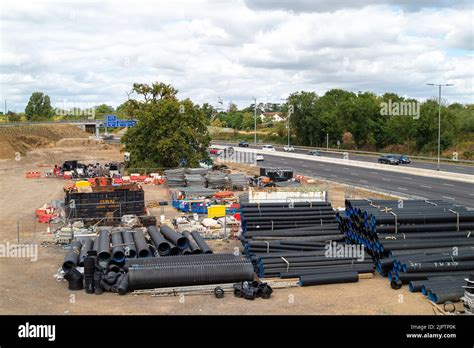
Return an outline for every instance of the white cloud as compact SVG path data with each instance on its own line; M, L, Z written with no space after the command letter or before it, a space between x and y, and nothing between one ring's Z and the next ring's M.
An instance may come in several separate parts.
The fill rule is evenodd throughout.
M276 102L298 90L314 90L321 94L331 88L344 88L355 91L368 90L380 93L388 91L419 98L426 98L434 95L425 82L451 82L456 85L445 92L448 101L473 102L473 14L465 5L448 8L445 1L406 1L364 2L338 1L283 1L263 2L254 0L154 2L144 1L65 2L43 1L7 1L1 3L0 98L7 99L11 109L22 111L32 92L39 90L49 94L53 102L64 100L81 103L108 103L115 106L124 101L134 82L150 83L157 80L170 83L179 89L181 98L190 97L194 102L216 104L219 96L227 103L233 101L242 106L250 104L254 96L261 100Z

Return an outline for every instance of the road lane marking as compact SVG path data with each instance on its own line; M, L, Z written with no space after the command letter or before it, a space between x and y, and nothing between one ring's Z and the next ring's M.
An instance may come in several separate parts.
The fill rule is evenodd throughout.
M379 174L377 172L371 171L369 172L373 174Z
M420 187L431 189L432 187L433 186L424 185L420 185Z
M451 197L445 196L441 196L444 198L451 200L455 200L456 199Z
M382 178L382 180L387 181L391 181L391 179L386 178Z
M359 181L364 183L368 183L368 181L364 180L359 180Z
M408 177L400 177L407 180L412 180L412 178Z
M446 183L443 183L444 186L448 186L453 187L454 185Z
M408 189L400 187L398 187L396 188L402 190L407 191Z

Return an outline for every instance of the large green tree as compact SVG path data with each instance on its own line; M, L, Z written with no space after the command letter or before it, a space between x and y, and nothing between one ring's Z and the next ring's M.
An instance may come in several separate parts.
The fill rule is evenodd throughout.
M114 108L110 106L105 104L101 104L101 105L95 107L94 113L96 119L103 119L105 115L113 114L114 112Z
M209 145L210 139L207 128L208 119L200 107L188 99L178 100L177 95L178 91L170 85L156 82L151 85L143 84L133 84L133 92L140 98L128 100L129 105L138 122L136 126L129 128L123 137L122 141L131 155L131 167L162 167L169 168L181 165L192 166L197 166L200 161L208 157L206 149Z
M54 115L54 111L51 105L50 97L41 92L34 92L31 96L27 105L25 109L25 115L28 120L39 120L52 118Z

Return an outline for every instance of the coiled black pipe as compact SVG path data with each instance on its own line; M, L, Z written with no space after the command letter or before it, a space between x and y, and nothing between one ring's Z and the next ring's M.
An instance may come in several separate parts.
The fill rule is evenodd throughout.
M87 252L92 249L94 241L90 238L87 238L82 241L82 245L79 257L78 263L77 265L81 267L85 266L84 265L84 261L87 256Z
M110 261L112 256L110 250L110 237L108 231L104 229L99 230L98 241L98 260L106 262Z
M112 257L115 262L119 262L120 263L124 261L125 259L125 252L123 246L122 232L118 231L116 232L112 232L111 236L112 244Z
M133 235L135 243L136 248L138 253L138 257L141 258L150 257L150 250L146 241L143 232L139 229L137 229L133 231Z
M201 250L203 254L212 254L213 252L204 240L198 231L192 231L191 234L196 243Z
M137 256L137 252L133 236L133 232L127 231L123 231L122 234L123 241L125 246L125 253L127 254L127 250L128 251L128 255L126 255L126 256L130 258L134 258Z
M187 239L181 234L177 232L173 229L166 225L162 225L160 229L161 233L170 241L182 250L183 250L189 247L189 243Z
M66 253L62 266L62 268L65 272L77 266L79 261L79 257L82 245L80 241L77 240L72 242L70 246L70 250Z
M325 274L301 275L299 281L300 286L319 285L326 284L347 283L354 282L358 282L359 276L357 271L348 271L350 272L345 272Z
M211 263L235 261L239 261L242 259L240 257L233 254L227 253L221 254L205 254L185 255L162 257L153 257L140 259L130 259L126 261L126 265L129 267L144 265L171 264L178 264L201 263Z
M183 231L183 236L187 238L189 243L189 249L190 249L192 254L202 254L202 250L199 247L195 242L190 232L188 231Z
M174 246L168 242L158 230L156 226L152 225L147 227L148 231L148 233L150 236L160 256L165 256L170 254L171 248Z
M130 267L128 273L129 287L133 290L154 288L180 286L198 285L228 283L234 283L244 281L252 281L254 277L253 266L249 261L241 261L213 264L173 264L142 268Z

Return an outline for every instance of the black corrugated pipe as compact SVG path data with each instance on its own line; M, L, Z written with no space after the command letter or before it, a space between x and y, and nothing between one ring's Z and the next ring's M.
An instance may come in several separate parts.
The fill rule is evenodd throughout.
M107 262L111 260L110 245L110 237L108 231L104 229L101 229L97 238L99 239L98 244L98 260L101 261Z
M135 243L138 253L138 257L141 258L150 257L150 250L146 241L143 233L141 229L137 229L133 231L133 235Z
M202 251L205 254L212 254L213 252L204 240L198 231L192 231L191 234L193 238L198 246Z
M192 264L175 264L156 266L141 268L130 267L128 272L129 280L129 286L132 290L179 286L200 285L226 283L235 283L243 281L252 281L254 278L253 265L248 261L230 261L226 263Z
M299 281L300 286L319 285L326 284L347 283L354 282L358 282L359 276L357 271L348 271L350 272L345 272L325 274L301 275Z
M191 250L192 254L202 254L202 250L199 247L195 242L190 232L188 231L183 231L183 236L187 238L189 243L189 249Z
M63 261L62 268L65 272L77 266L79 261L79 257L82 245L80 241L76 240L71 243L70 248L70 249L65 256Z
M207 254L183 255L163 257L154 257L139 259L130 259L125 262L128 267L135 266L145 265L168 264L176 264L199 263L214 263L218 262L239 261L241 260L241 257L230 253L224 253L220 254Z
M158 230L156 226L152 225L147 227L148 231L148 233L150 236L160 256L164 256L169 255L173 246L163 236Z
M112 257L114 261L119 263L124 262L125 258L125 252L123 246L123 242L122 235L121 231L112 231L111 235L112 245Z
M160 229L161 233L170 241L173 243L182 250L183 250L189 247L189 243L187 239L181 234L177 232L173 229L166 225L164 225L160 227Z
M124 242L125 248L125 253L127 254L128 250L128 255L127 255L126 256L130 258L134 258L137 256L137 252L133 236L133 232L127 231L123 231L122 233L122 237Z

